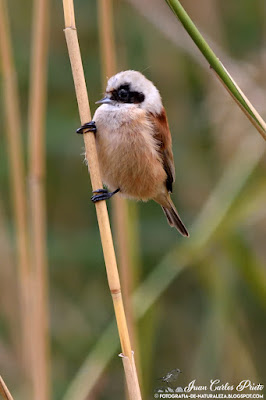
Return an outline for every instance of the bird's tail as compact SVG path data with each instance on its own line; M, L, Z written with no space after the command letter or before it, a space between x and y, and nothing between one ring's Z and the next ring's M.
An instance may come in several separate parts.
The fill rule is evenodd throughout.
M184 236L189 237L189 234L185 226L181 220L177 211L172 201L169 197L167 206L162 206L162 208L165 214L167 219L170 226L174 227Z

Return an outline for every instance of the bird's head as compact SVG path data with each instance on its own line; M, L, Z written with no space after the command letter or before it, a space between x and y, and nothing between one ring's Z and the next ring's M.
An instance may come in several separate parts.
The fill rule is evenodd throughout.
M136 106L154 114L159 114L162 109L162 104L160 95L158 90L152 82L147 79L144 75L137 71L131 70L123 71L111 77L108 82L104 98L96 103L99 104L107 104L113 106L121 107Z

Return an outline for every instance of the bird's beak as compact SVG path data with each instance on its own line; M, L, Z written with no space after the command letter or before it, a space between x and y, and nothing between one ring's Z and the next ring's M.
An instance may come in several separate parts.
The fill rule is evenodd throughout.
M112 100L108 97L107 96L102 99L96 102L95 104L111 104L112 102Z

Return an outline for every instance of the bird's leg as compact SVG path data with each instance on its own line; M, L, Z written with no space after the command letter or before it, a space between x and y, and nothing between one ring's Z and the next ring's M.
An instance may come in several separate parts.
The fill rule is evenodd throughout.
M110 198L115 194L121 190L119 188L112 192L108 192L108 190L106 189L100 189L93 191L93 193L97 193L99 194L94 194L91 198L91 199L94 203L102 200L106 200Z
M91 132L94 132L92 133L96 134L97 130L96 126L95 121L91 121L86 123L76 130L76 133L81 134L85 133L84 132L84 130Z
M168 384L170 388L174 390L175 389L172 384L173 383L167 382L167 384Z

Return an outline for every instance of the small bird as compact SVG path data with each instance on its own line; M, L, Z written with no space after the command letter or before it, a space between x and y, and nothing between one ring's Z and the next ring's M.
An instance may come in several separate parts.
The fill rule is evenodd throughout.
M183 372L179 369L173 369L164 376L161 378L158 379L160 380L167 383L168 384L170 384L176 381L180 373L182 373Z
M125 197L137 200L147 201L151 199L161 205L170 226L174 227L184 236L188 237L189 233L181 220L177 211L170 197L175 176L174 162L172 148L172 141L166 114L159 91L151 81L138 71L128 70L117 73L109 79L104 98L95 103L101 105L96 111L92 121L85 124L78 129L76 133L94 132L95 136L100 169L103 182L111 191L104 189L99 189L93 192L92 201L106 200L118 192Z

